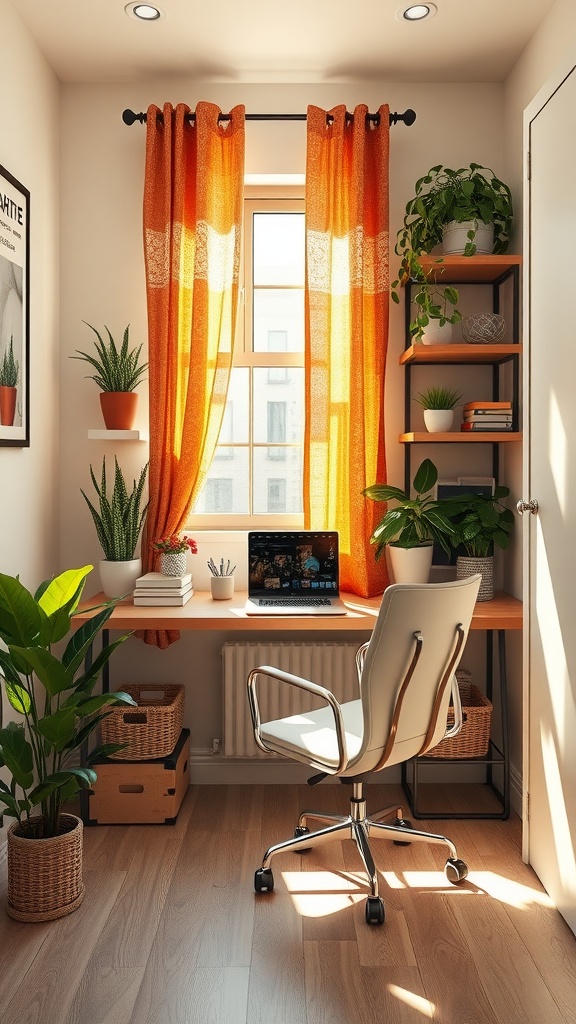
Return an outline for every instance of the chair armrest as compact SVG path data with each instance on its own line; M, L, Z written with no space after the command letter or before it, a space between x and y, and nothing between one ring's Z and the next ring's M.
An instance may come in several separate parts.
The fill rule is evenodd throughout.
M445 733L443 739L448 739L457 735L461 730L463 723L462 707L457 678L453 674L451 684L451 690L454 715L454 724Z
M369 640L359 647L356 653L355 658L359 686L361 687L362 674L363 672L366 655L369 645Z
M336 769L329 765L325 765L325 770L330 774L339 774L344 768L348 761L346 745L344 722L340 705L335 696L326 688L302 677L297 676L280 669L263 665L250 671L247 681L248 697L254 732L255 742L263 751L275 753L265 743L261 735L261 721L256 689L256 685L260 676L293 686L321 699L331 708L334 718L337 743L338 747L339 761Z

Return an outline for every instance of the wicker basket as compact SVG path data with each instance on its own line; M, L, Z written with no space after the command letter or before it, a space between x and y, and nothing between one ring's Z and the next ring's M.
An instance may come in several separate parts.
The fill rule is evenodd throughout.
M128 745L110 757L114 760L135 761L166 757L172 752L179 738L182 727L184 706L184 686L175 684L129 684L122 689L136 700L137 707L117 707L101 722L102 743L123 743Z
M55 920L76 910L83 900L84 888L82 875L83 823L74 815L61 814L59 835L49 838L42 838L44 823L42 817L32 817L25 829L16 822L8 829L8 886L6 910L9 916L19 921L32 922Z
M459 733L451 739L445 739L425 754L426 757L443 758L462 758L485 757L489 747L491 726L492 704L482 692L469 681L468 674L457 672L463 715L463 724ZM454 724L454 713L450 707L448 717L448 727Z

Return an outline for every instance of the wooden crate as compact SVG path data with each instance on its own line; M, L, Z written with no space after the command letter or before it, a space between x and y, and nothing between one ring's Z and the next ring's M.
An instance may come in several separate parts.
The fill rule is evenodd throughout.
M172 753L168 757L134 762L120 762L105 758L97 759L94 763L98 778L89 796L89 816L88 825L105 824L174 824L190 782L190 730L184 728Z

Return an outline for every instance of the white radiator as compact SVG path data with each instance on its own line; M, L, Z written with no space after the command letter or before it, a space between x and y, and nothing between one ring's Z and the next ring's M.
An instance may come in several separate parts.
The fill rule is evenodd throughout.
M281 643L229 642L222 647L223 673L223 753L225 757L242 758L269 758L278 756L261 752L254 742L246 685L248 673L259 665L273 666L313 681L331 690L340 702L358 698L358 681L355 658L360 643L350 642L331 643L291 642ZM268 721L294 714L319 706L306 694L294 687L277 682L262 680L258 687L258 697L262 721Z

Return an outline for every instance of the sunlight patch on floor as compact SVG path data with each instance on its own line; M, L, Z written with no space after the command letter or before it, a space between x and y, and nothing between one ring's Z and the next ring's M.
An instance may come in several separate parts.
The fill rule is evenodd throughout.
M389 984L387 987L389 992L405 1004L418 1011L423 1015L432 1019L435 1014L435 1005L428 1000L408 990L402 988L394 984Z
M290 893L295 909L302 917L311 918L327 917L346 909L366 898L366 887L362 886L351 877L345 877L326 870L316 872L283 872L282 876Z

